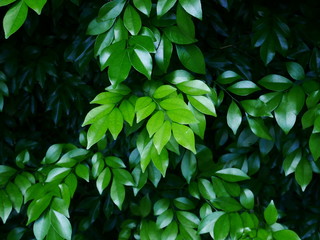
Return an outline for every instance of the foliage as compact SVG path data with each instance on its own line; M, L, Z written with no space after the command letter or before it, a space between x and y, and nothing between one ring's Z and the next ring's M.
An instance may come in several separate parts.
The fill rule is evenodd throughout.
M0 155L0 217L3 223L0 228L3 239L102 239L106 237L113 239L258 239L263 240L320 239L319 226L318 178L320 150L320 86L319 81L320 65L317 5L314 1L279 3L258 1L142 0L84 1L76 0L1 0L4 33L1 37L0 54L0 130L1 134Z

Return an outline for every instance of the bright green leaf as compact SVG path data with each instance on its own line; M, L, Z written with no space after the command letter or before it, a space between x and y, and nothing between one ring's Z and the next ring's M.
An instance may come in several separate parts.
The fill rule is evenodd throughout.
M159 154L160 154L164 146L167 144L171 137L171 125L169 121L164 121L164 122L157 132L155 134L153 138L153 143L158 153Z
M146 76L149 80L151 78L152 68L152 59L148 51L142 47L138 45L136 45L129 55L132 66L139 72Z
M267 208L264 211L264 217L268 225L272 225L273 224L277 221L278 217L278 213L273 201L271 201Z
M111 187L110 194L111 198L115 204L119 207L120 211L122 209L122 205L125 198L125 187L118 181L114 179L113 180Z
M295 178L298 183L303 191L304 191L311 181L313 176L313 173L312 168L310 163L307 158L302 158L297 167L295 171ZM318 147L319 149L319 144Z
M195 144L195 140L193 131L188 127L180 124L174 123L172 123L172 129L173 135L176 140L180 145L196 154Z

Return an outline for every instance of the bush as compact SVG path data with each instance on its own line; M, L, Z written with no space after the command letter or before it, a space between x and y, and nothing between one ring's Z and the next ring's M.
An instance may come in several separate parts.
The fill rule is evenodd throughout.
M198 0L116 0L110 1L50 0L3 0L0 4L4 16L0 52L0 130L1 134L0 155L0 217L4 223L0 227L2 239L127 239L191 239L247 239L270 240L320 239L319 222L318 180L320 149L320 71L318 3L314 1L294 2L235 1L229 0L202 1Z

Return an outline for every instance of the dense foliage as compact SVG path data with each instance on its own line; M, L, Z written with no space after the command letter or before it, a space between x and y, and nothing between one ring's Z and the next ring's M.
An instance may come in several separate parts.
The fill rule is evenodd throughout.
M320 63L319 4L312 0L283 2L226 0L203 1L197 0L126 0L98 1L63 0L0 0L3 22L0 47L0 215L3 223L0 227L1 239L143 239L187 239L247 239L272 240L320 239L319 222L320 125Z

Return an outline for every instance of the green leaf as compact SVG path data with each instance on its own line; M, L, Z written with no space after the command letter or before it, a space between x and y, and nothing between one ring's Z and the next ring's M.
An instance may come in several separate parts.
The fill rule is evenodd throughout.
M286 176L287 176L295 171L297 166L298 165L300 161L302 156L301 149L298 149L294 151L287 155L283 162L283 166L282 166L284 170Z
M120 105L119 108L120 111L122 115L124 120L131 126L133 126L133 123L135 115L135 110L133 105L127 100L123 100Z
M160 154L164 146L167 144L171 137L171 125L169 121L164 121L164 122L157 132L155 134L153 138L153 143L158 153L159 154Z
M157 16L160 17L167 13L174 5L175 4L177 0L158 0L157 3L156 12L157 10Z
M260 48L260 56L265 65L268 65L273 59L275 55L275 40L273 36L274 35L269 35L266 40L262 45Z
M142 171L143 173L145 170L148 166L151 160L151 151L153 147L153 143L152 141L148 141L150 142L144 147L142 152L140 152L140 163Z
M12 203L13 207L16 211L18 214L20 211L20 209L23 203L23 196L19 188L14 183L10 182L9 181L6 187L6 192L9 198Z
M128 52L124 50L124 51L119 52L116 56L112 58L112 62L111 62L108 70L108 74L110 82L114 85L120 84L122 82L127 79L128 76L131 69L131 64L129 59Z
M173 213L172 209L167 209L169 210L164 211L162 214L157 217L157 221L156 222L157 226L161 229L166 227L172 222L173 218Z
M50 214L51 224L54 230L63 238L67 240L71 240L72 230L71 224L70 223L68 219L62 214L54 210L50 210Z
M173 135L175 139L180 145L196 154L195 143L194 134L192 130L188 127L180 124L174 123L172 123L172 129Z
M31 0L24 0L25 3L39 15L41 14L42 9L46 3L48 1L46 0L39 0L35 1Z
M247 118L249 125L250 128L255 135L261 138L268 140L272 140L272 136L270 134L268 129L265 125L262 119L260 118L250 118L248 115Z
M53 168L48 174L47 179L46 177L46 182L51 182L59 180L61 180L67 176L71 171L71 169L69 168L63 168L57 167L59 168Z
M170 203L169 199L161 199L159 200L155 203L153 209L155 217L156 216L160 215L164 212L169 208Z
M199 225L198 230L199 234L203 234L212 232L214 228L214 226L216 222L219 218L225 214L224 212L220 211L216 211L214 212L209 214L202 219Z
M194 107L200 112L205 114L207 115L216 116L215 106L214 105L211 99L208 98L203 96L195 96L187 95L188 99L192 105Z
M212 200L216 198L216 194L215 193L211 182L205 179L200 179L198 183L198 185L199 191L203 198L204 198L208 200Z
M104 49L110 45L114 39L114 32L112 28L111 30L97 36L94 46L94 52L95 56L99 56L103 50Z
M12 204L8 196L5 192L6 191L0 190L0 218L2 219L3 223L4 224L5 224L12 210Z
M295 80L304 80L305 78L305 73L303 68L299 63L291 62L287 62L286 65L287 70L290 76Z
M110 29L113 25L115 21L115 19L111 19L106 21L98 21L95 17L89 24L86 33L88 35L98 35L104 33ZM111 32L113 31L108 31Z
M108 116L106 115L95 122L91 125L87 133L87 149L88 149L93 145L102 139L106 132L108 128L109 123L108 122Z
M152 148L151 153L151 157L152 161L155 166L161 173L163 177L165 177L167 168L168 168L169 164L169 158L167 149L164 148L159 154L155 148Z
M237 182L250 179L250 177L245 173L241 170L236 168L227 168L220 170L214 174L226 181L231 182Z
M152 5L152 1L150 0L133 0L133 3L136 8L141 12L146 15L149 16L151 11Z
M195 208L195 206L194 201L193 203L190 199L183 197L178 197L180 198L175 198L173 202L174 202L175 207L176 207L181 210L191 210Z
M183 45L176 45L176 48L178 56L181 62L187 69L200 74L205 74L205 64L204 57L200 49L195 45L187 45L181 46Z
M204 139L204 136L206 128L206 120L205 115L201 113L197 110L190 104L188 106L189 108L192 112L197 121L196 123L190 123L189 125L193 132L197 135L202 139Z
M188 227L183 224L180 224L179 227L181 239L180 237L179 240L185 239L190 240L199 240L201 239L199 235L196 230L195 230L192 228Z
M295 171L295 178L298 183L303 191L304 191L311 181L313 176L313 173L312 168L310 163L307 158L302 158L297 167ZM319 144L318 147L319 149Z
M241 218L239 214L240 213L229 213L229 220L231 224L230 225L230 237L233 239L238 239L242 236L243 230L243 223Z
M309 147L314 160L315 161L317 161L319 159L320 155L320 150L319 146L320 138L320 134L318 133L315 133L311 134L311 135L309 139Z
M133 48L137 45L139 45L144 48L149 52L151 53L155 53L156 52L155 45L154 41L151 36L139 35L134 35L136 36L131 36L129 40L129 45L133 47Z
M85 180L88 182L89 182L89 174L90 170L88 166L89 165L83 164L78 164L75 170L76 174L76 175Z
M195 26L191 15L190 15L185 11L181 5L182 4L178 4L176 10L176 21L178 28L179 28L186 34L190 37L193 38L195 38Z
M181 163L181 170L182 174L188 183L190 183L191 179L194 175L196 173L197 167L197 161L195 155L190 151L186 151L184 155L183 156Z
M243 78L238 74L236 72L232 71L228 70L230 71L226 71L222 73L222 74L218 76L217 81L222 84L229 84L241 79Z
M31 182L24 176L20 174L21 175L17 175L14 181L14 182L19 188L22 194L22 195L26 195L25 194L27 190L31 185Z
M170 110L183 109L188 109L188 107L187 105L182 99L178 98L169 98L164 100L159 103L162 108L166 110Z
M126 186L134 186L135 184L135 183L131 174L125 169L121 169L117 168L119 169L112 169L112 172L115 180L122 184Z
M182 70L176 70L165 76L165 80L166 80L172 84L176 84L175 85L185 81L193 80L194 78L194 76L190 73L188 71Z
M292 82L288 79L282 76L275 74L271 74L264 77L260 80L257 82L261 85L267 89L275 91L282 91L286 90L292 86Z
M42 198L33 200L29 206L28 207L27 212L28 220L27 225L28 225L35 220L37 220L41 215L47 208L50 204L52 198L52 194L48 194L43 197Z
M109 168L107 166L99 175L97 179L96 184L98 190L101 195L103 191L109 184L111 179L111 172Z
M287 97L288 98L287 101L291 104L288 104L288 110L292 111L294 112L297 116L303 107L305 102L305 94L301 86L296 85L289 90Z
M190 80L192 81L187 81L180 83L176 85L178 89L186 94L191 95L202 95L211 93L211 91L210 89L203 81L199 80Z
M25 21L27 17L28 11L28 7L25 2L26 1L20 0L12 6L10 8L6 13L3 20L3 26L5 34L5 38L7 39L21 27Z
M115 104L121 101L123 97L124 96L118 93L108 92L103 92L99 94L89 103L94 104L102 104L106 105L111 104Z
M167 116L174 122L182 124L188 124L195 123L199 122L197 120L191 111L192 110L180 109L176 109L174 110L170 110L166 112Z
M50 219L49 218L49 214L45 213L41 215L41 217L37 220L36 220L33 226L33 232L37 240L43 240L47 235L49 231L49 229L51 225Z
M275 240L283 240L287 239L294 240L300 240L299 236L294 232L290 230L279 230L281 231L277 231L273 233L273 236Z
M240 110L237 104L233 101L232 101L228 109L227 116L227 123L228 125L232 130L235 135L241 123L242 119L242 115Z
M291 129L292 129L294 125L296 120L296 116L295 111L292 107L291 109L290 107L292 103L293 102L289 102L288 95L289 94L285 93L282 98L280 105L276 108L274 112L276 120L281 129L287 134L288 134Z
M16 1L17 0L2 0L0 4L0 7L8 5Z
M161 70L166 73L169 66L172 54L173 48L171 41L164 35L162 35L161 38L160 42L155 55L155 59L156 63Z
M253 209L254 205L254 196L251 190L247 189L243 189L243 190L240 196L240 202L242 205L243 206L248 209Z
M234 212L239 211L243 208L242 207L238 201L233 198L229 197L220 197L212 200L212 203L214 207L222 210L228 212Z
M194 214L190 212L184 211L176 211L176 215L180 223L186 227L194 228L198 227L198 226L200 222L199 218Z
M98 16L99 21L106 21L118 17L122 11L126 2L126 0L113 0L103 5L100 10Z
M112 112L108 115L107 119L109 127L109 130L112 135L114 140L116 140L123 127L123 117L119 109L118 108L114 108Z
M152 59L148 51L142 47L138 45L136 45L134 49L131 51L129 55L132 66L139 72L146 76L149 80L151 78L152 68Z
M174 92L176 92L176 88L170 85L163 85L156 89L156 90L153 95L153 97L159 99L159 98L163 98L169 95Z
M177 239L178 231L178 226L176 222L171 222L164 230L161 235L161 240L175 240Z
M118 181L114 179L113 178L113 182L112 182L110 195L113 202L118 206L120 210L122 209L122 205L125 198L125 187Z
M15 161L17 166L20 168L24 168L24 164L30 161L30 155L28 151L27 150L23 150L25 151L20 152L17 156Z
M125 51L125 47L126 41L121 39L111 45L108 46L101 51L100 58L99 57L100 67L101 71L105 69L107 67L112 63L114 58L118 58L118 54L120 54L124 52ZM102 104L113 103L115 102L101 102L103 103L97 102L93 102L93 101L90 103L97 103ZM117 30L118 32L121 30ZM98 97L100 95L99 93ZM104 94L106 93L101 93Z
M164 120L164 115L163 111L157 111L148 121L146 127L147 130L149 134L149 137L152 137L154 133L155 133L160 129L163 124Z
M137 11L129 4L126 8L124 14L123 18L124 22L124 25L129 32L133 35L137 35L140 30L142 26L141 19Z
M191 15L201 20L202 20L202 14L201 1L199 0L179 0L179 2L185 10L187 12Z
M169 26L171 27L166 27L164 30L165 35L168 39L170 41L173 43L180 44L182 45L195 43L197 41L196 39L191 37L178 27L176 26Z
M251 94L255 92L260 90L260 89L254 82L246 80L242 80L244 81L240 81L228 87L227 90L237 95L242 96L246 96Z
M245 112L251 116L256 117L263 117L267 116L271 117L272 116L270 112L268 112L267 105L259 99L250 100L252 99L248 100L244 100L240 102Z
M83 126L85 126L89 124L92 124L103 117L104 117L111 112L114 106L114 104L104 104L104 105L94 108L88 112L82 125ZM46 162L50 163L51 161L48 162L48 159L46 159Z
M231 227L229 226L234 223L232 223L230 224L229 217L227 214L224 214L220 216L215 223L213 229L214 234L214 239L217 240L224 240L228 236L230 228Z
M278 217L278 213L273 201L271 201L267 208L264 211L264 217L268 225L272 225L273 224L277 221Z
M106 163L109 167L114 168L126 168L126 166L123 161L119 158L118 157L108 156L110 157L106 157L105 160Z

